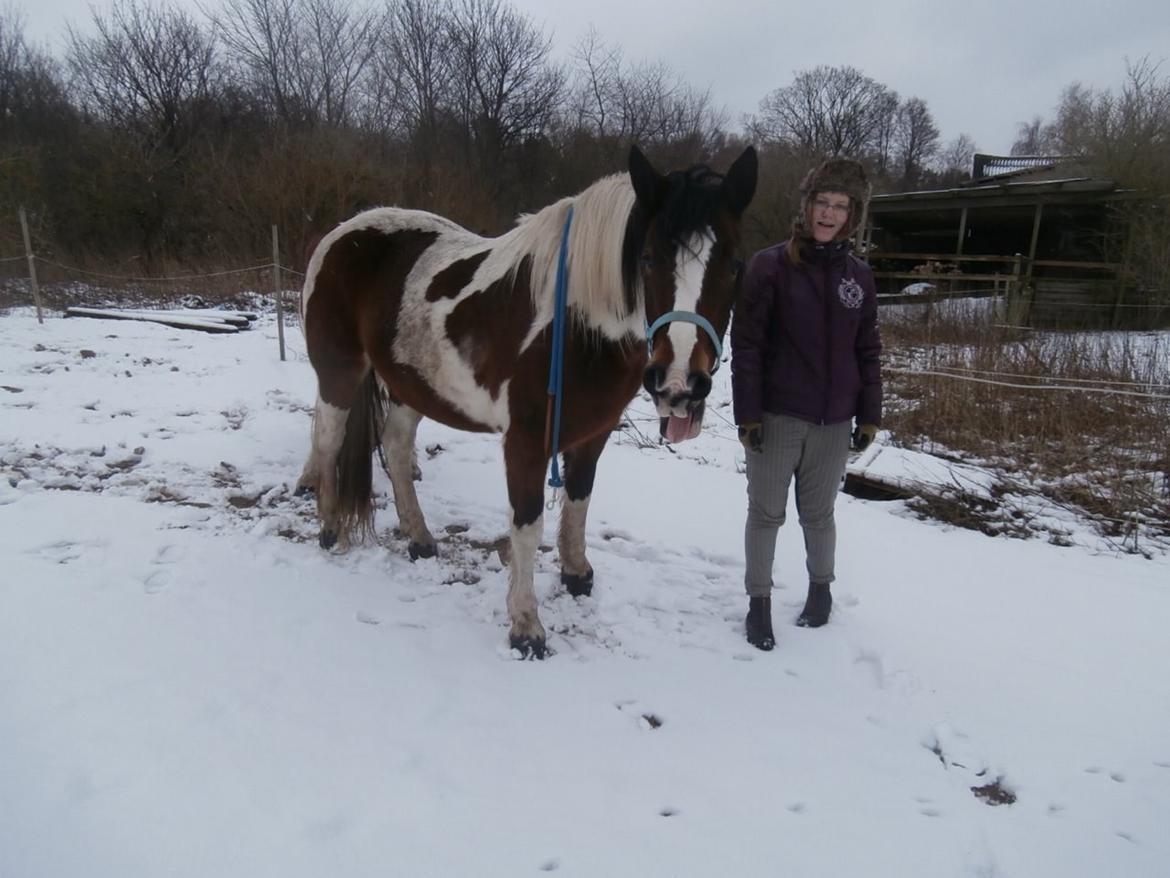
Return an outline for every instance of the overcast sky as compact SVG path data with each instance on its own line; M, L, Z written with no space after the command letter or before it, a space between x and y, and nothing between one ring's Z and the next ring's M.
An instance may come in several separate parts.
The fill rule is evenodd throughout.
M607 43L620 46L629 62L662 60L698 89L709 88L716 104L726 106L737 129L743 114L755 112L763 95L791 82L795 72L820 65L851 65L905 97L918 96L926 101L945 141L967 132L984 152L1005 153L1011 148L1019 123L1039 114L1050 119L1064 87L1076 81L1095 87L1117 89L1125 76L1126 59L1163 61L1162 72L1170 76L1170 3L1165 0L1119 0L1092 4L1055 0L883 0L841 0L835 4L769 0L511 0L553 36L555 54L564 59L592 24ZM26 19L26 36L58 46L67 21L83 28L90 22L90 0L15 0ZM111 0L91 0L99 11L108 8ZM196 0L173 0L194 10Z

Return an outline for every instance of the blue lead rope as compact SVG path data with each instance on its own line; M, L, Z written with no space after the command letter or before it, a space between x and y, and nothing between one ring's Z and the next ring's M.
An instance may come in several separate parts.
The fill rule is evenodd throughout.
M563 378L564 341L567 306L567 285L568 281L567 260L568 239L573 216L573 208L570 204L564 227L558 260L554 301L553 332L548 393L552 400L553 415L552 420L551 459L549 485L555 489L563 487L558 461Z

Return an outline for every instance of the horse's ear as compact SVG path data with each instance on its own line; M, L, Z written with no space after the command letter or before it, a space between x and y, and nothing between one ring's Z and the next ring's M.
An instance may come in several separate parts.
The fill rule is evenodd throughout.
M636 144L632 144L629 155L629 172L637 200L641 204L651 212L655 210L658 201L663 179L655 170Z
M738 159L732 164L724 178L723 188L727 205L734 216L740 217L751 202L757 185L758 169L758 157L754 147L748 146Z

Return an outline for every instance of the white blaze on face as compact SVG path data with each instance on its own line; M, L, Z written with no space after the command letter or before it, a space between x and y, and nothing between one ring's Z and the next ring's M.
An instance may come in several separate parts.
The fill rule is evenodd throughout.
M666 327L673 353L673 360L667 365L658 408L659 415L665 417L673 415L684 419L688 414L685 403L671 407L670 398L686 393L690 360L703 329L693 323L675 320ZM707 264L713 244L713 234L695 234L684 246L679 248L675 258L675 295L673 311L696 312Z
M665 435L668 441L677 443L697 436L701 429L701 416L690 403L688 381L691 359L703 329L695 324L685 321L674 321L667 326L667 334L670 339L673 358L666 366L663 384L657 402L658 415L666 419ZM714 244L714 237L708 229L705 234L696 234L677 251L675 265L675 293L673 311L696 313L708 262Z

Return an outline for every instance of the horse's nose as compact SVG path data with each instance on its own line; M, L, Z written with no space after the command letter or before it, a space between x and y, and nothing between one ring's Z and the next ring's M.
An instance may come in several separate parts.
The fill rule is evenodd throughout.
M652 364L645 369L643 379L643 386L651 396L656 398L661 391L662 386L665 380L665 370L661 365Z
M712 386L712 379L708 373L701 371L692 371L688 377L688 385L690 389L691 398L696 401L704 400L710 393Z

